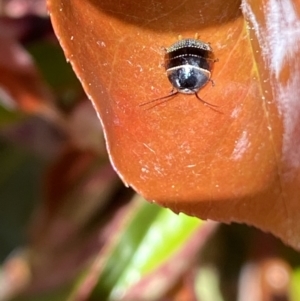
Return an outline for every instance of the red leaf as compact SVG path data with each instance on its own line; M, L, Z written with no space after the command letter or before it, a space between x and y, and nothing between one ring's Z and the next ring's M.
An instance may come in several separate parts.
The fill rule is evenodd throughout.
M55 109L52 107L53 97L51 92L44 81L42 79L29 53L18 43L13 24L6 24L2 19L0 25L1 25L0 40L1 45L0 52L0 94L2 102L4 102L7 107L12 108L17 107L23 111L31 113L41 113L46 116L52 118L56 115Z
M154 2L129 0L124 2L106 1L48 0L49 7L54 28L67 57L70 61L86 92L96 108L105 130L111 160L123 181L147 198L175 211L226 222L236 221L251 224L280 236L286 242L298 249L300 232L298 199L299 191L299 113L298 99L300 94L299 77L300 72L299 51L299 15L294 4L285 5L271 0L243 2L243 17L239 1L221 1L171 0ZM220 113L203 104L193 96L180 94L174 99L148 110L141 108L139 104L168 94L171 88L161 64L163 57L162 47L167 47L176 41L176 36L180 34L185 38L193 38L198 31L202 41L210 42L218 61L212 74L217 86L208 85L199 93L206 102L218 105Z

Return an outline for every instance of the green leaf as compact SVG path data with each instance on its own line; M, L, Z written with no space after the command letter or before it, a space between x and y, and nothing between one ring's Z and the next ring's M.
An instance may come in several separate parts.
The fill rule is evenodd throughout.
M2 260L16 247L23 243L27 222L30 216L39 196L39 190L42 168L43 170L43 163L37 158L33 156L0 141L0 164L1 168L0 179L0 239L1 243L0 248L0 260Z
M145 202L141 197L137 197L137 200L139 208L135 208L134 215L130 220L122 232L118 234L118 240L110 251L107 259L104 264L96 286L93 292L90 300L98 300L101 296L101 300L114 300L131 286L136 283L138 278L148 274L152 272L167 260L180 249L202 223L199 219L189 217L183 214L177 215L167 209L161 208L156 205Z

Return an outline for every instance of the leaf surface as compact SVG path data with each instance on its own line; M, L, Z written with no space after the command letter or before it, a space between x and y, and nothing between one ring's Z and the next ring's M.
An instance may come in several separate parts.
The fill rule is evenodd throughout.
M298 99L300 94L300 64L297 58L299 54L299 6L291 1L286 5L271 0L259 1L240 1L198 1L194 0L138 1L129 0L121 2L109 1L49 0L48 4L54 28L67 57L99 115L104 129L111 162L126 185L131 186L148 200L152 200L175 211L229 223L233 221L250 224L281 237L285 242L299 249L299 183L300 149L298 124L300 111ZM215 110L199 101L192 95L179 94L171 100L150 109L142 108L140 104L168 94L171 89L163 67L163 47L168 47L175 42L179 34L186 38L193 38L197 32L204 42L210 42L218 61L215 65L212 76L216 86L206 85L199 93L205 101L220 106Z

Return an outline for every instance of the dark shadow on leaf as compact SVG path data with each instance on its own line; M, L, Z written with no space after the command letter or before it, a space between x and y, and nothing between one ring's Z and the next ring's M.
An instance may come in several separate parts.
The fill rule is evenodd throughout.
M203 28L210 27L215 25L229 22L237 18L241 15L240 4L240 0L231 0L227 1L219 0L208 1L204 0L197 1L193 0L164 0L150 1L146 0L136 1L129 0L121 1L107 0L109 1L89 0L92 5L101 10L106 14L127 23L131 23L136 25L142 27L159 32L167 32L174 31L179 34L183 31L190 30L200 32ZM188 27L186 24L187 19L190 21ZM173 20L177 20L176 24Z

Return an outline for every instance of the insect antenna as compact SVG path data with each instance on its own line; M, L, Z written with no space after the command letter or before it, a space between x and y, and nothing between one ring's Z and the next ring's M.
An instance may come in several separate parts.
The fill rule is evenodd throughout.
M140 107L150 104L155 103L154 105L148 108L149 109L150 109L157 106L170 100L170 98L178 94L180 92L176 91L170 91L172 92L168 95L154 99L155 100L152 100L139 104ZM158 101L162 100L163 101L159 102ZM156 103L157 101L159 103Z
M195 91L195 95L197 99L201 101L204 105L208 105L211 109L222 114L223 114L223 113L216 109L214 109L219 107L218 105L214 105L205 101L201 98L199 96Z
M214 105L205 101L201 98L199 96L195 91L195 94L196 98L202 102L203 103L209 106L214 107L218 107L220 106Z

